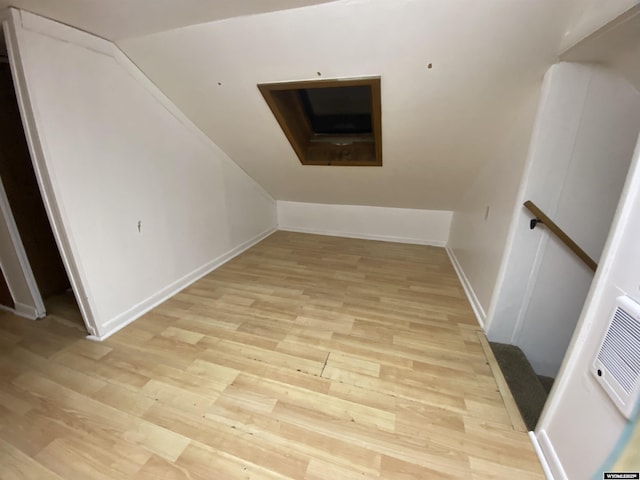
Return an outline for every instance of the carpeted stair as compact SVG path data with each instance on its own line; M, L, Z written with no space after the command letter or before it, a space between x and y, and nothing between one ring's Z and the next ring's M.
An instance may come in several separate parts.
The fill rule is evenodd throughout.
M540 416L550 390L553 384L554 379L549 377L537 376L521 349L517 346L491 342L489 343L503 374L528 430L534 430Z

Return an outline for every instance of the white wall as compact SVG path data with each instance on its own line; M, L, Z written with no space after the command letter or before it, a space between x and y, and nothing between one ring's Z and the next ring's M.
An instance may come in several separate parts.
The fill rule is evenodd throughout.
M640 95L623 79L601 70L591 72L585 101L582 106L580 123L572 148L572 152L553 218L597 263L601 254L628 170L636 138L640 128ZM516 342L523 350L539 373L553 376L557 373L572 335L593 277L592 273L553 236L548 236L548 242L543 248L537 274L526 312L523 312L522 327ZM548 178L542 185L548 189ZM540 202L546 197L539 196Z
M634 160L607 244L602 255L601 264L592 286L567 356L548 405L539 423L536 435L557 479L592 478L602 478L599 469L614 447L626 424L625 419L594 379L589 371L617 296L627 295L640 303L640 228L637 221L640 216L640 141L634 155Z
M640 94L622 78L602 68L585 65L562 63L552 67L547 75L523 184L517 204L530 199L559 225L597 262L603 247L627 172L640 124ZM503 276L496 287L496 299L489 319L488 334L491 339L520 345L538 373L554 376L557 372L574 329L592 279L592 272L555 237L542 227L532 231L527 226L532 215L519 206L513 221L513 234L505 259Z
M277 201L279 229L292 231L357 238L439 246L445 246L449 235L452 213L448 211L430 211L424 210L361 206L335 205Z
M486 163L469 188L463 191L462 199L454 213L448 247L449 252L480 323L484 324L498 273L503 252L505 245L514 203L522 177L532 125L535 117L539 88L537 84L523 94L518 103L513 104L513 121L503 132L493 153L491 162Z
M36 168L77 297L95 335L101 338L109 334L273 230L276 225L275 202L201 133L110 43L30 14L14 12L21 66L37 132L35 150L41 149Z
M543 190L535 197L543 203L539 206L548 210L555 203L557 199L545 194L545 180L552 193L560 190L561 175L554 175L556 168L563 172L570 157L571 147L579 119L579 107L586 94L586 79L570 69L565 74L572 80L565 83L556 81L555 77L560 75L557 65L553 67L546 73L528 155L527 166L515 204L515 214L511 220L511 228L502 263L500 276L495 285L496 289L489 314L487 327L493 341L507 343L514 343L515 339L516 322L525 297L528 275L534 268L535 255L543 232L542 228L529 232L530 217L521 205L532 192L529 184L537 186ZM550 182L555 182L552 187Z

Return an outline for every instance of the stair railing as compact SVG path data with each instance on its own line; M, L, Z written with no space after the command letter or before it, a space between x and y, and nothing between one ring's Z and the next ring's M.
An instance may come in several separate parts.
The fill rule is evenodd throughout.
M581 248L553 221L539 208L532 201L528 200L523 205L535 216L530 222L530 228L533 229L539 224L543 224L545 226L554 234L594 272L597 268L597 263Z

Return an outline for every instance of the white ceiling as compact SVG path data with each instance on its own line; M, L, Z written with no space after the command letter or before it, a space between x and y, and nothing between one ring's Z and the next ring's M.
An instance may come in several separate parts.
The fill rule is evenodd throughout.
M564 52L580 43L584 39L611 22L613 20L627 12L638 5L637 0L575 0L570 20L567 24L560 47L560 51Z
M543 73L556 60L560 46L577 42L584 33L581 25L603 25L597 0L425 0L0 0L0 9L10 5L37 13L115 41L141 68L214 142L277 199L325 203L358 204L452 210L483 165L492 160L517 116L535 115L530 98L538 93ZM259 83L318 78L318 71L323 79L381 75L382 85L384 167L378 168L301 166L255 86ZM565 59L598 61L614 67L640 86L639 44L627 41L638 36L630 21L626 28L572 48ZM620 11L633 0L610 0L611 6ZM528 138L529 132L512 132L514 138ZM600 48L605 43L616 48Z
M634 85L636 89L640 90L640 6L636 6L604 28L600 29L567 51L562 54L562 60L578 62L590 62L602 64L617 71Z
M556 53L571 12L572 0L483 0L344 0L310 7L214 22L117 42L127 55L215 142L277 200L452 210L481 167L494 158L501 143L512 141L504 136L526 105L527 113L533 119L535 103L529 100L538 93L544 72L557 60ZM382 83L383 167L342 167L302 166L257 89L257 83L321 78L341 78L380 75ZM514 138L529 139L529 132L512 132Z
M12 6L44 16L114 41L211 21L234 17L305 6L327 2L333 0L0 0L0 10Z

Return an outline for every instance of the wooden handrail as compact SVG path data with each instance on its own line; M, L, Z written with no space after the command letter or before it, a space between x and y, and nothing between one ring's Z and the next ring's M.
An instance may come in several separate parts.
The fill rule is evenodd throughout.
M531 228L533 229L539 223L543 224L553 233L572 251L590 268L594 271L597 269L597 263L581 248L554 222L541 210L533 202L528 200L523 204L527 209L534 214L535 218L531 222Z

